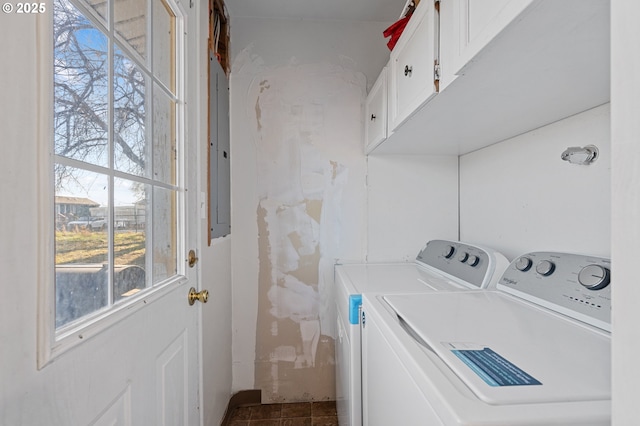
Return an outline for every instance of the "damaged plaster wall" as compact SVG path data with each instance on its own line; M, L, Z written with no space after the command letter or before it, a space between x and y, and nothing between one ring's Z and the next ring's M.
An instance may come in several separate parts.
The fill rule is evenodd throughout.
M259 258L259 296L256 344L256 386L264 391L264 398L270 401L307 400L332 396L335 385L333 378L334 353L333 266L341 254L341 239L348 237L343 228L346 224L351 229L362 228L363 221L345 224L341 198L349 185L351 170L355 168L353 179L363 188L364 161L360 156L359 112L366 82L362 74L329 65L296 65L278 68L262 74L249 88L248 99L256 104L250 111L255 117L253 137L257 152L258 203L257 210ZM350 196L358 196L355 190Z
M368 82L372 82L388 57L384 49L370 47L386 24L241 19L231 22L234 55L231 78L232 243L233 307L233 390L256 388L262 389L263 402L323 400L335 398L334 365L335 328L333 266L337 259L363 260L366 248L366 163L362 146L362 108Z

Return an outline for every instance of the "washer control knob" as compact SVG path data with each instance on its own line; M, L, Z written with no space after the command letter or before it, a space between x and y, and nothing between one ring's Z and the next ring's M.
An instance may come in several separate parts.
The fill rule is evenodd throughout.
M585 287L590 290L598 290L603 288L607 286L610 282L610 274L609 270L601 266L592 264L581 269L578 275L578 282Z
M442 254L444 257L448 259L452 257L455 251L455 249L453 246L449 245L447 245Z
M469 254L466 252L464 252L459 255L458 259L461 263L465 263L469 257Z
M548 276L552 274L554 272L555 268L555 264L552 262L548 260L544 260L539 262L536 266L536 272L541 275L544 276Z
M529 270L531 268L532 264L532 260L529 258L525 256L524 256L517 259L515 265L516 269L520 271L525 272Z
M478 265L480 260L478 256L473 255L469 255L469 257L467 261L467 264L473 267L477 266Z

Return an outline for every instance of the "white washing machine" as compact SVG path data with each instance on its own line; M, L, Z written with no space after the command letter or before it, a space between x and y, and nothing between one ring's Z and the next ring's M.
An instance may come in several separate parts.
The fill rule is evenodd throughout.
M509 266L494 290L479 292L438 292L408 295L364 295L362 309L365 319L362 328L363 376L363 423L368 426L397 424L405 426L420 425L512 426L531 425L609 425L611 421L611 343L610 328L611 306L610 261L602 258L562 253L536 252L521 256Z
M363 294L420 293L439 291L470 291L494 287L498 278L508 265L508 260L501 254L490 249L454 241L432 240L422 249L413 263L340 264L335 266L336 296L338 339L336 343L336 396L339 421L341 426L362 426L362 405L360 316L360 307Z

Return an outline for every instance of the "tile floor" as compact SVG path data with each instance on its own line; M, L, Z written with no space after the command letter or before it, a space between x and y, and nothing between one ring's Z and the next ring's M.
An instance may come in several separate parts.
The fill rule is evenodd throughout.
M231 413L227 426L338 426L336 407L335 401L327 401L325 402L291 403L277 404L270 404L240 407L235 408Z

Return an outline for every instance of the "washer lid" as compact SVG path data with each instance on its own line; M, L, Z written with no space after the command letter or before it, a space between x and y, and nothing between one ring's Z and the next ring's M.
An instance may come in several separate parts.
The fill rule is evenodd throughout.
M610 337L607 333L599 331L565 317L528 304L508 295L493 291L475 292L438 293L384 296L384 300L390 305L407 331L421 344L435 353L480 400L493 405L527 403L606 400L611 399L611 380Z
M336 266L336 273L347 288L347 294L376 293L389 294L412 293L419 293L444 290L469 289L454 279L446 277L436 270L414 263L396 264L348 264Z

